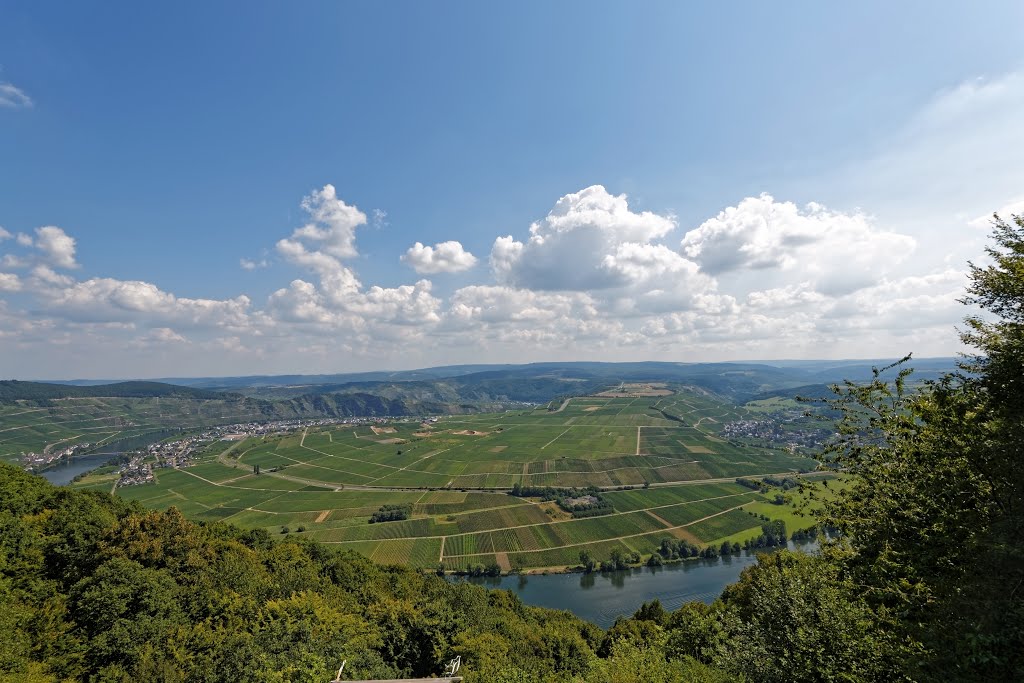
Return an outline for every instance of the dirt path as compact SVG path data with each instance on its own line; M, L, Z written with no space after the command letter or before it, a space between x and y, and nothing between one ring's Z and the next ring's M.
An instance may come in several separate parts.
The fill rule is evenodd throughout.
M102 445L112 440L116 437L123 433L126 430L123 430L113 433L96 443L97 446Z
M641 431L642 427L638 426L637 429L637 435L636 450L635 455L640 456L640 451Z
M284 455L280 453L276 453L277 457L283 458L299 465L303 465L307 467L319 469L350 476L351 477L358 477L368 481L365 483L369 483L374 479L370 476L317 464L313 462L300 460ZM330 483L322 481L315 485L324 486L335 487L339 485L338 483ZM345 458L343 459L359 462L353 459ZM307 450L315 450L308 447L303 447ZM278 474L268 472L265 474ZM330 456L331 454L323 453Z
M560 407L553 411L550 412L554 413L558 413L564 411L564 410L572 399L571 397L565 399L560 406Z
M444 555L444 551L445 543L447 536L441 536L441 542L440 551L438 561L439 563L443 561Z
M395 475L403 471L407 471L426 474L432 474L425 471L410 469L413 466L436 455L447 451L451 448L437 451L433 451L426 454L417 460L401 468L395 468L395 472L389 472L386 474L370 480L365 484L370 485L379 480L389 476ZM394 466L386 466L390 468Z
M55 442L51 444L44 445L43 454L49 454L51 449L61 443L79 438L84 435L79 434Z
M277 478L303 484L309 486L316 486L322 488L328 488L338 491L344 489L346 485L331 484L317 480L310 480L286 475L279 472L272 473L266 472L258 476L273 479ZM243 490L244 491L260 490L269 491L278 491L282 493L295 493L294 489L278 489L268 488L254 489L249 487L231 486L227 485L226 482L215 482L189 471L189 468L176 468L176 471L184 473L217 487ZM388 489L375 487L375 490L390 490ZM256 475L246 475L247 477ZM246 477L238 477L241 479Z
M650 510L652 509L645 509L645 512L650 516L663 525L667 528L671 528L673 525L669 522L655 513Z
M235 463L230 463L227 456L242 444L245 440L243 439L232 443L229 447L217 455L216 461L225 466L235 468L242 467L242 465L239 461L251 448L245 451L237 458Z
M329 457L361 463L365 463L367 461L331 453L326 452L310 447L306 447L300 443L300 447ZM373 462L375 466L396 470L400 470L407 469L381 463ZM294 460L296 462L326 469L330 469L300 460ZM365 475L357 475L369 479L373 478ZM336 470L334 471L346 472L342 470ZM280 456L284 458L288 456Z
M539 449L542 450L556 441L562 436L569 431L573 427L568 427L561 433Z
M30 409L24 410L20 412L10 413L3 415L4 418L17 416L35 412L44 412L48 409L44 408L38 408L34 409Z
M323 510L317 518L316 517L315 523L321 523L325 521L333 510Z

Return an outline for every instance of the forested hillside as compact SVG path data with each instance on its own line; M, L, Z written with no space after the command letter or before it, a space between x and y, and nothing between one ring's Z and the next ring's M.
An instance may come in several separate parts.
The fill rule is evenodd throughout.
M16 401L43 402L55 399L98 397L119 397L134 398L171 397L205 399L221 399L230 397L216 392L156 382L136 381L122 382L92 386L78 386L48 383L9 380L0 382L0 403L11 403Z

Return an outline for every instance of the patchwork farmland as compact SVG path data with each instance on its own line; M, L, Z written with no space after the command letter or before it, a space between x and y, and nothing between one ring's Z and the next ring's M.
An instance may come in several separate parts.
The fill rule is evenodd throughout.
M157 471L157 483L119 489L118 494L159 510L174 506L191 518L264 529L275 535L294 534L364 554L377 561L429 568L463 569L469 566L496 564L503 568L563 568L577 563L582 549L600 560L617 551L648 556L665 537L705 545L758 536L762 519L750 511L768 505L766 495L736 483L735 478L809 471L818 463L787 449L756 446L723 437L724 425L752 417L748 410L694 391L649 391L632 395L621 389L612 396L579 397L530 410L443 418L431 423L393 421L384 427L334 425L291 434L252 438L232 448L210 449L210 457L187 469ZM508 495L513 487L597 487L608 506L601 516L577 519L549 500ZM369 524L369 517L383 505L408 505L409 519Z

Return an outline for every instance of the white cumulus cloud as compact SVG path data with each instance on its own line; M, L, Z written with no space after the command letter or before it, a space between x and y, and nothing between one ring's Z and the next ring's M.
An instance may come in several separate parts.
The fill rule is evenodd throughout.
M350 258L358 255L355 245L355 229L368 221L366 215L353 206L348 205L337 197L334 185L326 184L322 189L314 191L302 200L301 206L310 216L312 221L294 230L291 237L278 243L296 242L339 259Z
M527 323L532 324L549 323L562 319L588 319L598 316L592 297L585 293L561 293L539 292L502 286L473 285L462 288L455 292L450 301L449 316L458 323L489 323L493 324L516 323Z
M56 267L68 269L79 268L78 264L75 259L76 245L75 239L67 235L62 228L54 226L45 226L36 229L35 247L39 250L50 264Z
M146 347L161 346L171 344L191 344L190 340L168 327L158 327L151 330L135 339L136 345Z
M0 84L0 107L15 108L28 108L33 106L33 100L21 89L8 82L4 82Z
M21 290L22 284L18 275L11 273L0 273L0 291L15 292Z
M54 287L61 288L65 288L74 284L74 279L67 275L58 272L44 264L40 264L31 269L31 280L36 288L44 290Z
M92 278L88 280L71 284L63 282L51 290L39 292L46 298L49 309L77 321L99 322L104 321L139 321L155 325L172 325L194 327L244 327L248 325L249 298L244 295L226 300L180 298L148 282L119 280L111 278Z
M321 332L341 329L368 330L383 337L397 333L390 327L437 323L440 319L441 301L431 293L432 284L424 279L414 284L388 288L373 286L365 289L353 270L342 263L342 259L357 255L354 233L355 227L366 223L366 216L356 207L347 205L337 197L333 186L327 184L323 190L314 193L303 200L303 207L314 217L314 222L294 231L290 238L279 240L276 246L278 252L286 261L306 269L319 277L319 285L297 278L288 287L277 290L268 299L267 311L274 320L315 326Z
M811 279L820 291L845 292L869 285L889 269L907 258L916 245L914 238L878 228L866 214L832 211L819 204L811 203L802 209L792 202L779 202L766 192L758 197L747 197L736 205L727 208L685 235L681 243L682 253L697 262L704 272L715 275L744 270L779 270L797 273L801 279Z
M462 244L457 241L447 241L433 245L433 247L417 242L405 252L401 260L409 265L419 274L453 273L465 271L473 267L477 262L477 258L463 248Z
M254 270L268 267L269 263L266 258L258 261L253 259L241 258L239 263L241 268L245 270L252 271Z
M1018 198L1007 203L993 212L1002 219L1008 221L1015 215L1024 215L1024 198ZM991 227L993 219L993 214L987 214L978 217L968 222L968 225L976 229L987 230Z
M674 218L646 211L638 213L630 210L625 195L611 195L603 186L595 185L561 197L546 217L530 226L530 236L524 244L509 236L496 238L489 260L498 283L539 290L591 290L622 286L629 281L622 271L607 267L605 257L615 254L626 243L646 244L665 235L676 227Z

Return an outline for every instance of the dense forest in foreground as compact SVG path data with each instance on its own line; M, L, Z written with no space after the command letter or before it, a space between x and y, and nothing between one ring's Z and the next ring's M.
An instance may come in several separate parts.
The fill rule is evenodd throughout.
M0 681L326 681L343 659L352 677L437 674L448 657L462 654L467 681L765 681L1024 680L1024 471L1019 462L1024 444L1024 217L1009 223L996 219L990 267L972 267L966 303L979 306L987 317L969 317L962 337L979 352L965 360L961 371L910 392L905 368L877 374L873 382L838 385L833 406L845 416L825 457L854 480L839 498L828 504L819 522L840 533L815 556L781 553L764 556L711 606L691 602L672 614L652 603L605 631L563 612L527 607L507 592L492 592L399 568L377 566L357 555L336 553L312 542L273 541L266 533L187 521L175 510L154 513L105 494L60 489L6 465L0 471Z

